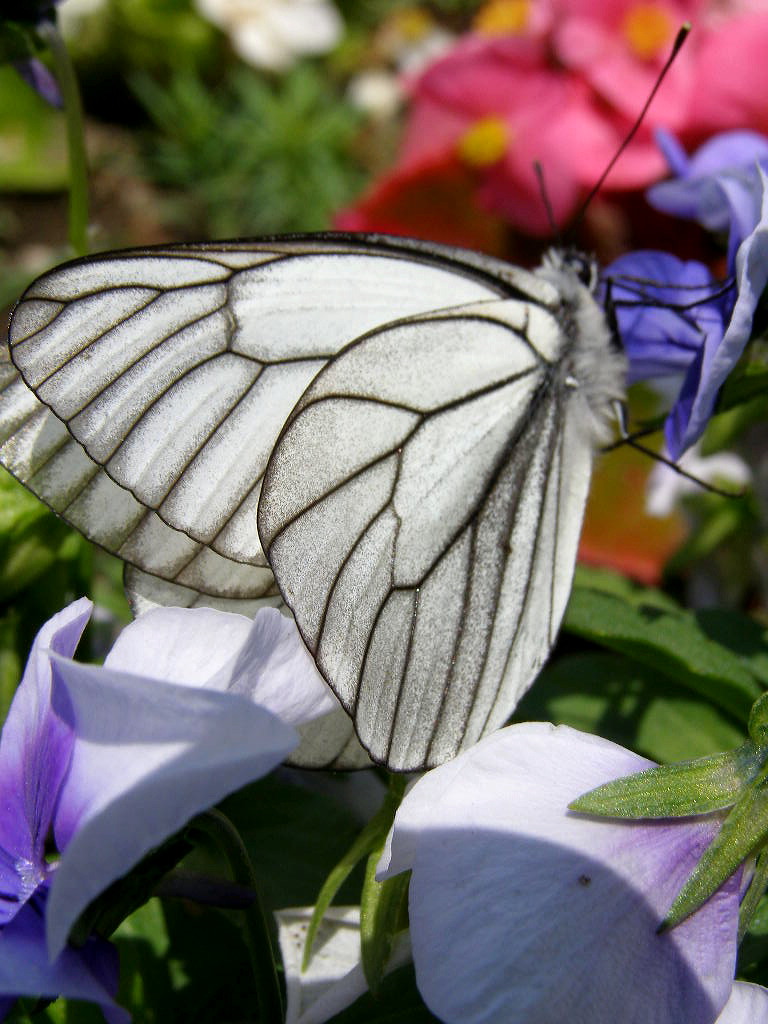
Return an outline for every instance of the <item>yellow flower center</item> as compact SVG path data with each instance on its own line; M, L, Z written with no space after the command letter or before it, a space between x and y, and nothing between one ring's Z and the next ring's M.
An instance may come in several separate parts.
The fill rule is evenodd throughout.
M623 23L623 33L635 55L645 60L653 58L671 43L675 26L669 14L665 9L654 3L640 3L628 11Z
M416 42L425 37L434 27L434 22L430 14L424 9L417 7L408 7L397 11L392 15L391 22L398 35L404 40Z
M530 0L489 0L480 9L475 16L473 23L474 30L485 35L521 34L528 25L530 10Z
M511 140L508 126L500 117L489 115L475 122L464 134L460 139L457 146L459 157L467 164L474 167L485 167L497 162L505 153Z

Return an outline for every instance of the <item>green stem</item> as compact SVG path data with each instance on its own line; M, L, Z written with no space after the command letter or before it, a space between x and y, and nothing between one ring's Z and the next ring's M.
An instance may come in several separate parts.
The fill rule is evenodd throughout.
M88 176L84 134L84 121L79 89L75 72L64 42L54 23L45 21L38 28L39 35L46 41L53 59L55 74L63 97L66 122L69 164L69 211L68 224L69 242L76 256L87 255L88 247L87 233L88 221Z
M275 959L267 916L259 897L256 878L250 858L238 832L226 816L216 809L212 809L195 817L188 827L189 831L196 831L213 840L228 860L233 878L236 882L249 888L253 892L254 900L244 912L245 937L251 960L252 969L256 987L259 1012L259 1020L271 1023L284 1020L282 995L275 967Z

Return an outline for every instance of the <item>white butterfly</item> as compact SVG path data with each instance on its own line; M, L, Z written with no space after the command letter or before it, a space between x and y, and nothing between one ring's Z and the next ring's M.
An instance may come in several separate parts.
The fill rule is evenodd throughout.
M625 364L592 293L594 269L582 256L552 251L534 273L466 251L382 236L332 234L125 251L68 263L36 280L16 307L10 329L11 364L5 364L0 409L0 461L71 524L133 566L134 602L286 601L321 671L352 718L361 742L374 759L397 771L438 765L505 721L549 654L567 602L595 447L607 438L614 404L623 399Z

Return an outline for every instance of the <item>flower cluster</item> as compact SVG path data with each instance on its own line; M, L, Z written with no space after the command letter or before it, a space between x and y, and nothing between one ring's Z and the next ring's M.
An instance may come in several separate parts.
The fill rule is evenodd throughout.
M552 225L534 168L536 161L545 169L547 197L557 226L564 224L614 155L646 101L684 20L693 21L695 30L677 58L638 135L611 174L607 187L616 190L638 189L661 178L665 164L654 141L652 126L664 126L691 148L716 131L765 127L763 63L757 56L768 43L768 12L705 0L614 0L610 4L584 0L561 5L551 0L488 0L476 15L472 31L409 83L411 104L398 162L358 203L338 216L338 227L418 235L456 244L499 249L499 220L527 233L550 236Z

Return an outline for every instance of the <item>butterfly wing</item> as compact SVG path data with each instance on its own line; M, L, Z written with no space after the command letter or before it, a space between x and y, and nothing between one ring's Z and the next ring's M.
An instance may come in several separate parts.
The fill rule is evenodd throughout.
M73 262L44 275L28 289L15 311L9 334L13 359L0 361L0 462L78 530L127 561L126 588L136 614L158 604L211 605L250 614L262 603L282 603L259 543L254 513L266 457L287 415L317 370L358 332L408 312L517 291L515 268L476 254L390 238L333 235L130 251ZM341 708L308 728L291 760L300 766L346 768L370 764Z
M26 392L6 365L0 404L0 462L81 532L143 571L207 595L238 599L267 596L272 582L255 528L256 510L265 465L279 431L295 403L327 359L365 330L404 314L480 298L509 292L498 273L503 263L445 249L387 239L312 236L257 242L168 247L110 254L68 264L41 277L27 291L14 312L9 334L12 359L32 393Z
M342 352L314 380L279 439L268 465L259 510L259 532L278 584L319 667L354 720L358 736L373 758L397 770L416 770L439 764L505 721L550 651L568 598L593 455L592 437L572 420L583 397L570 389L559 361L566 338L556 318L536 301L487 302L409 319L371 332Z
M266 597L275 593L272 573L265 567L233 562L170 527L154 512L141 505L131 493L119 487L100 466L91 460L62 423L25 385L17 371L7 360L0 357L0 463L75 528L128 562L138 564L165 580L174 580L185 587L199 589L222 598L235 599Z

